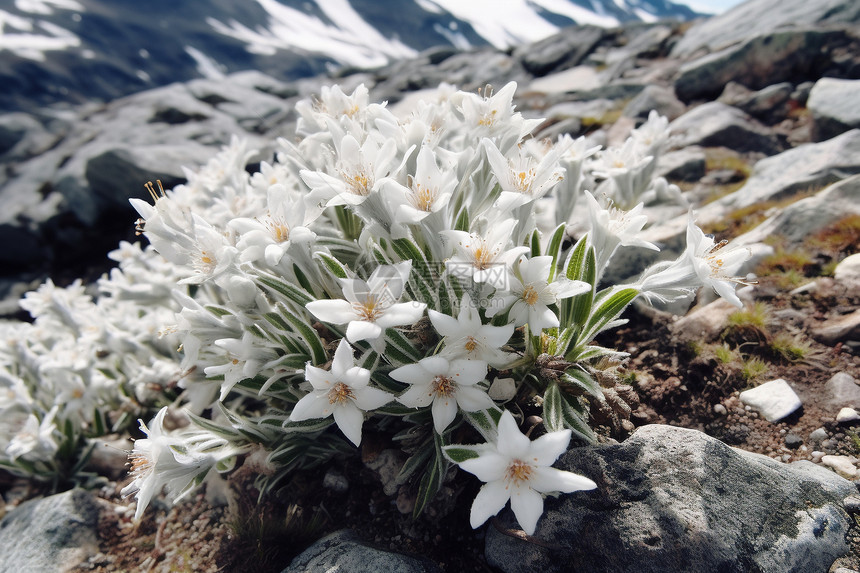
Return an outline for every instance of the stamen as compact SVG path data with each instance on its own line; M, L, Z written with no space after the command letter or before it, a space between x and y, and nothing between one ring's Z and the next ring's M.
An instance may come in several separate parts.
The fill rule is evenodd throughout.
M514 459L506 470L505 475L506 480L515 484L519 484L530 480L533 473L533 467L529 464L518 459Z
M530 306L534 306L538 302L539 298L539 294L536 290L532 285L527 285L524 290L522 295L522 299Z
M166 197L166 193L164 189L160 180L156 180L158 187L158 191L156 191L154 186L152 182L148 181L144 186L150 194L150 195L155 203L160 199Z
M340 404L355 398L354 394L351 388L342 382L338 382L328 393L329 404Z
M444 397L452 396L456 391L456 386L451 377L438 375L434 377L432 384L432 390L437 396Z

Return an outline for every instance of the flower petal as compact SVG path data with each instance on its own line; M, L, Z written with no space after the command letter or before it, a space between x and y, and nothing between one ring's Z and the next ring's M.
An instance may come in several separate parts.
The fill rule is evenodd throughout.
M498 427L498 449L499 453L512 459L527 459L530 448L530 439L520 431L515 420L510 412L506 410L501 417Z
M402 394L397 397L397 401L406 406L411 407L421 408L429 406L433 400L434 394L430 389L430 384L416 384L411 387Z
M366 411L370 411L389 403L394 399L393 395L380 389L369 387L354 392L354 402L359 409Z
M455 418L458 410L456 400L453 396L443 397L437 396L434 400L431 408L435 429L437 433L442 434Z
M536 491L543 493L557 492L570 493L575 491L595 489L597 486L595 482L588 478L571 472L565 471L550 467L535 467L529 481L529 486Z
M528 535L533 535L535 531L537 523L543 512L543 499L541 495L527 486L521 486L513 490L511 496L511 507L519 524Z
M344 434L354 445L359 446L361 439L361 431L364 419L363 413L353 403L347 403L334 408L333 417L339 428Z
M347 327L346 336L347 340L354 343L359 341L377 339L382 333L382 328L378 325L374 323L364 321L352 320Z
M510 458L502 455L495 451L490 450L482 454L477 458L472 458L458 464L463 470L473 474L479 479L484 482L490 482L503 479L506 471L511 462Z
M294 407L290 415L290 420L296 422L317 418L324 418L329 416L332 412L331 404L326 393L315 391L301 398Z
M471 386L458 387L456 395L457 403L462 410L468 412L473 412L494 407L493 402L485 391L479 388Z
M345 339L341 339L335 352L331 367L331 374L336 380L343 381L344 374L350 369L354 367L354 358L352 348Z
M470 525L474 529L483 524L486 520L495 515L504 507L510 497L509 491L506 487L505 481L497 480L488 483L483 486L476 496L471 508L470 519Z
M341 299L333 300L320 300L307 303L306 307L308 311L321 321L339 325L355 320L356 315L352 308L351 302Z
M411 302L406 303L397 303L388 308L380 317L376 319L376 323L383 328L388 328L396 326L411 325L417 322L423 316L426 305L425 303Z
M549 466L557 460L561 455L567 451L571 436L571 429L559 430L561 431L550 432L538 438L531 443L528 461L534 465L539 466Z

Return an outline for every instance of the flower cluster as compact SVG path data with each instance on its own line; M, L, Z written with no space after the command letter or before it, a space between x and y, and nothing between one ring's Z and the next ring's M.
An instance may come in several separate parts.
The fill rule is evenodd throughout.
M604 399L594 368L624 354L594 344L596 335L623 322L620 315L635 298L673 300L706 285L736 303L732 272L746 257L741 250L719 254L691 221L688 250L676 260L660 263L629 284L602 284L601 277L619 248L659 248L638 236L649 222L641 202L677 200L680 213L687 209L678 189L651 175L666 138L666 120L653 114L619 149L594 147L585 138L538 142L529 136L541 121L524 118L512 105L515 83L495 93L466 93L445 85L406 114L395 115L383 104L372 104L363 85L348 95L335 86L298 105L297 139L278 141L278 152L251 175L244 168L255 154L236 139L198 172L188 172L188 183L153 195L154 203L132 199L152 248L121 247L121 268L100 283L104 297L96 303L79 297L49 312L89 352L107 348L113 384L126 389L126 398L155 387L184 407L193 424L184 430L162 431L163 409L131 453L139 513L162 484L180 496L212 470L224 471L250 447L266 450L272 471L260 484L264 492L293 470L322 463L359 445L367 425L391 434L409 456L397 481L417 487L416 515L442 486L451 462L487 482L473 505L472 525L477 527L509 501L524 531L534 533L547 494L593 488L592 480L549 467L573 437L586 442L596 439L589 422L589 402ZM53 421L69 415L67 399L58 411L46 403L30 423L28 405L20 407L30 440L8 443L7 454L51 457ZM539 407L545 434L532 442L519 431L512 412ZM59 299L48 285L27 300L38 321ZM27 350L49 364L49 353L71 373L73 360L47 348ZM456 444L454 436L469 436L468 430L488 443L476 446ZM82 395L92 401L99 384L87 378ZM90 354L81 368L102 372ZM33 361L28 355L6 361L20 367ZM71 324L86 313L95 324ZM88 402L79 415L90 416L93 402ZM9 396L20 391L10 376ZM161 265L157 273L142 270L146 265ZM562 369L546 369L547 357ZM111 406L133 412L123 401Z

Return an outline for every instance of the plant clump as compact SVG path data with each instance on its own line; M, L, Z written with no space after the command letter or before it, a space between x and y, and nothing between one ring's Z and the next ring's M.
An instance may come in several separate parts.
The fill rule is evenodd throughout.
M604 271L618 249L659 249L639 236L650 222L642 209L647 201L684 201L679 189L653 173L668 134L668 120L653 113L620 147L604 149L564 135L554 142L529 138L538 123L515 112L513 82L495 93L466 93L445 85L403 118L370 101L363 85L348 95L335 86L298 105L297 140L278 139L278 151L251 174L245 168L258 154L236 139L182 185L166 190L149 185L153 201L131 200L141 217L137 226L151 246L123 244L113 255L121 266L99 282L100 298L92 301L78 284L64 290L47 283L23 302L36 323L4 327L3 465L23 475L78 475L66 460L82 460L93 436L127 428L135 417L150 419L130 455L133 481L124 491L137 496L137 516L164 487L173 501L263 455L255 485L263 498L279 489L293 472L349 457L371 432L402 450L405 459L395 483L415 492L414 516L422 514L443 486L454 463L485 483L472 504L470 523L477 528L509 502L525 534L534 533L546 495L594 488L592 479L550 467L572 442L596 442L597 412L613 413L608 423L620 426L638 404L633 388L619 384L612 369L627 354L594 342L600 334L624 324L623 312L636 299L668 301L689 297L704 285L739 307L736 271L750 253L712 240L689 218L686 250L675 259L658 262L627 284L602 284Z

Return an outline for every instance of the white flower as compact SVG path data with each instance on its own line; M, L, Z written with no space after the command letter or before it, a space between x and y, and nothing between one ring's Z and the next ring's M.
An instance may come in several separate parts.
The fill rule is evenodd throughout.
M502 191L496 202L496 209L507 210L521 206L543 196L550 188L563 179L564 171L558 163L561 147L554 147L539 160L524 146L516 147L516 158L506 158L491 140L485 138L482 143L492 170L498 181Z
M530 259L522 259L515 264L510 292L499 297L499 303L487 310L488 316L492 316L509 307L509 318L517 327L528 323L531 334L537 335L545 328L559 327L559 319L548 306L556 303L561 299L570 297L590 290L591 286L583 281L573 281L561 276L549 284L548 280L553 258L549 256L540 256Z
M424 313L427 304L415 302L397 303L402 295L411 270L411 260L393 265L381 265L374 270L367 282L360 279L340 279L345 299L312 301L306 305L307 310L321 321L338 325L347 324L346 337L351 343L363 340L375 340L381 336L385 328L415 324Z
M648 217L642 213L644 206L641 202L628 211L612 206L604 209L591 193L586 190L585 195L590 225L589 238L591 243L595 248L597 261L598 277L602 272L619 246L646 248L652 250L660 250L657 246L638 237L639 233L648 221Z
M738 248L722 250L727 242L715 243L713 239L705 235L690 217L687 230L687 249L676 261L658 263L646 270L635 287L647 298L653 297L663 300L673 300L690 293L702 286L710 286L722 297L739 308L743 306L735 291L734 284L750 284L741 277L732 276L743 263L751 257L749 248Z
M227 225L239 233L237 245L240 262L255 262L263 259L268 266L276 266L287 251L291 243L312 241L316 235L304 226L305 210L304 202L287 191L283 185L276 184L269 187L267 193L267 213L261 218L236 218Z
M59 449L59 445L54 437L56 430L55 417L58 407L54 406L50 412L46 413L41 421L32 413L28 415L23 425L13 436L6 448L6 455L13 460L21 458L31 462L38 461L50 461Z
M452 230L442 231L442 235L453 245L454 255L446 261L446 272L460 279L470 279L476 283L487 283L497 288L504 287L507 276L507 266L528 250L525 246L508 247L511 242L511 234L518 221L507 219L491 226L484 236L474 233Z
M494 403L483 389L476 387L477 383L485 379L487 371L487 363L482 361L463 359L448 360L441 356L433 356L422 359L417 363L404 366L391 371L390 377L398 381L413 385L396 399L408 407L424 408L431 404L434 426L437 433L442 434L454 419L459 408L467 412L472 412L492 408Z
M130 471L133 481L122 490L121 495L126 496L136 492L137 506L134 519L139 519L152 497L158 494L165 485L174 501L189 491L193 481L214 466L216 460L212 455L196 452L188 452L182 439L172 436L164 430L163 425L167 407L163 407L151 422L149 427L140 419L140 428L148 437L135 441L133 450L129 453Z
M498 425L498 438L497 443L474 447L479 456L460 462L459 466L485 482L475 499L471 508L470 521L472 528L478 527L501 510L510 499L513 511L519 524L528 535L534 534L538 520L543 512L543 494L558 492L568 493L597 488L596 484L588 478L569 472L550 467L560 455L566 451L571 435L570 429L548 433L532 442L520 432L512 415L505 410ZM448 446L460 449L464 446Z
M428 145L423 145L418 153L415 176L409 176L409 187L404 187L392 179L387 179L381 190L385 195L387 200L394 204L395 223L416 224L432 213L438 212L446 206L458 181L454 172L449 170L442 171L437 164L436 155Z
M464 293L457 318L428 309L428 316L436 331L443 336L444 349L443 354L450 358L465 358L484 361L496 368L504 367L511 359L512 354L503 352L501 348L513 334L515 327L513 323L503 326L483 325L477 309L473 304L468 293Z
M223 401L238 382L258 375L265 364L277 357L277 352L272 348L268 347L256 336L246 331L241 339L229 338L215 340L214 345L226 351L228 362L224 364L206 367L203 372L209 377L223 375L224 379L221 385L220 400Z
M368 137L362 145L351 134L346 134L339 141L337 135L334 140L337 156L335 170L338 176L334 177L322 171L301 170L300 175L311 190L306 199L309 205L320 204L327 206L342 205L360 205L377 189L377 184L394 169L397 150L395 142L387 139L381 146L375 138Z
M308 364L305 369L305 377L314 389L298 401L290 415L290 420L296 422L316 418L325 418L332 415L335 422L347 438L357 446L360 444L362 424L364 420L363 411L371 411L384 405L393 399L393 395L378 389L369 387L370 371L355 365L351 348L346 340L341 339L336 351L329 371Z

